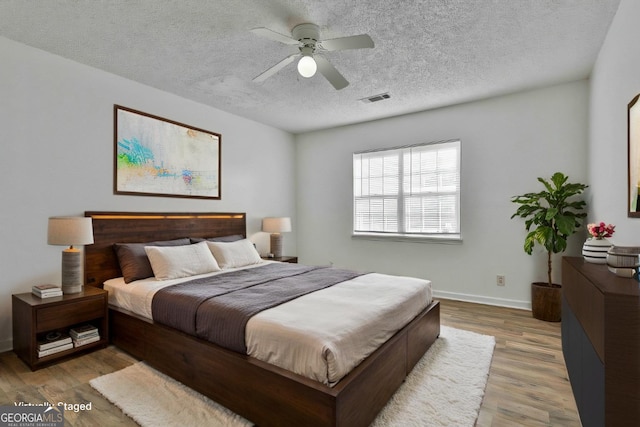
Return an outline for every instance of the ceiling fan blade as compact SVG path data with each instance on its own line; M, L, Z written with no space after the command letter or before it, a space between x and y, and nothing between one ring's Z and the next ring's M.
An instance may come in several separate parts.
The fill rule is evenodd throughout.
M344 88L350 84L337 70L328 60L323 57L319 55L314 55L314 59L316 62L319 71L333 86L336 90L340 90Z
M253 79L254 82L261 82L272 76L292 62L293 62L296 57L301 54L297 53L288 56Z
M324 50L329 51L334 51L351 49L370 48L374 48L374 43L370 36L366 34L363 34L354 36L344 37L326 40L322 40L320 44Z
M249 30L253 33L259 36L275 41L285 44L292 45L299 45L299 41L294 39L290 37L276 32L266 28L260 27L261 28L256 28Z

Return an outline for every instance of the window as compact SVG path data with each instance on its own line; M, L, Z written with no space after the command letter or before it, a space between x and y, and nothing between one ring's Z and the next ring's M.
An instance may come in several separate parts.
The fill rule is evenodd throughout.
M353 153L354 195L354 215L353 230L355 236L387 236L424 237L460 239L460 140L455 140L445 141L381 150Z

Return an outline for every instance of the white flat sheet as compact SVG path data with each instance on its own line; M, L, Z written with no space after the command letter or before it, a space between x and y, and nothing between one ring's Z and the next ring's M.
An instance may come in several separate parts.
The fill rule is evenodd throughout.
M249 320L246 330L246 342L248 355L328 385L332 386L432 302L431 281L407 277L371 273L307 295L257 314ZM205 275L183 279L160 281L150 278L126 284L121 278L108 280L103 287L109 291L109 303L151 319L151 303L155 292L163 287ZM208 275L221 274L229 270Z

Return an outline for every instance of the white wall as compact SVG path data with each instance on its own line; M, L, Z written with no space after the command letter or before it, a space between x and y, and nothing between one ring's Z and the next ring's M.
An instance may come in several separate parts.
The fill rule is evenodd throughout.
M627 194L628 190L627 171L627 105L640 91L640 56L636 41L640 38L640 27L637 22L640 15L640 3L636 0L622 0L600 52L590 80L591 92L589 123L589 178L592 184L591 210L589 214L589 221L603 221L616 224L616 232L611 240L616 244L636 246L640 245L640 218L627 218Z
M572 182L586 182L588 93L588 81L577 82L430 111L356 125L297 135L297 166L298 255L303 263L322 264L333 263L338 266L432 279L437 295L495 304L530 308L530 282L546 280L546 254L540 250L530 257L522 249L525 233L523 220L510 218L516 207L510 200L511 196L543 189L536 179L540 176L548 177L558 170L568 174ZM352 153L361 150L448 139L460 138L462 142L462 244L387 242L352 239ZM572 236L569 254L578 255L586 234ZM497 274L506 275L506 287L496 287ZM555 279L560 279L560 265L556 262Z
M0 37L0 148L0 170L2 174L0 191L0 351L11 348L11 294L30 291L32 285L40 283L60 283L61 247L48 246L46 242L47 217L57 215L83 215L84 210L137 211L227 211L248 212L248 233L263 253L268 251L268 235L259 232L262 216L292 216L295 229L295 144L291 134L178 97L5 39ZM222 200L207 200L113 195L113 104L118 104L222 134ZM286 251L295 254L295 232L285 236Z

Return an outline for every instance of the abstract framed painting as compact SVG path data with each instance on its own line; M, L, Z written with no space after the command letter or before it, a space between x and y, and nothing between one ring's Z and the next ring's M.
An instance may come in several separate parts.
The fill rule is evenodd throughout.
M114 104L114 194L221 199L221 134L205 130Z
M632 99L628 105L628 200L628 217L640 217L640 103L638 103L640 96L639 94Z

